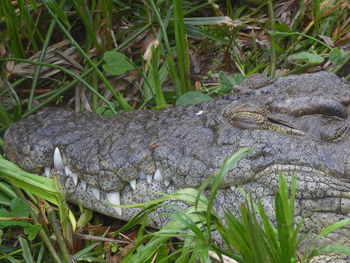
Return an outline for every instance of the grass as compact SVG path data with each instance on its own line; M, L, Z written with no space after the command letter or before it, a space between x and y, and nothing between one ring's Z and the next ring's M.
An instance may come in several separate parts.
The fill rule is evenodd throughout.
M0 39L5 52L3 57L12 58L16 61L27 58L41 50L40 58L36 61L26 61L33 65L34 75L33 81L22 78L16 67L5 72L5 88L0 92L12 101L4 107L9 114L17 114L16 119L27 116L46 105L54 103L62 96L67 97L75 89L81 89L71 72L81 77L89 86L89 91L84 91L88 100L83 102L79 97L75 98L77 107L90 109L99 113L101 107L110 107L113 113L138 107L149 107L159 109L175 102L177 98L194 89L190 61L203 52L207 56L196 64L203 68L215 68L213 61L220 59L220 67L214 71L224 70L248 76L257 72L265 73L271 76L305 72L314 68L322 68L350 78L346 71L346 66L349 62L349 51L345 44L347 40L349 9L345 1L314 1L305 4L304 1L297 1L288 9L283 9L283 2L278 4L271 1L247 1L239 5L233 5L228 0L224 6L214 2L201 0L191 1L158 1L152 0L142 1L91 1L90 5L85 5L83 0L62 1L20 1L13 3L7 2L1 3L0 21L7 30L0 32ZM70 66L63 66L66 70L59 69L50 79L42 79L46 51L51 45L63 40L69 40L81 57L75 61L66 59ZM110 75L101 68L103 54L112 50L124 53L136 67L121 75ZM134 73L139 88L138 103L133 102L134 98L125 90L119 88L118 80L131 77ZM8 126L9 119L1 115L0 121L4 127ZM197 84L205 92L206 81L198 80ZM173 84L172 89L164 89L164 83L171 80ZM48 86L55 87L46 94L40 92ZM23 87L31 87L29 93L22 93ZM80 64L83 70L76 70L75 64ZM21 83L15 88L11 87L17 80ZM52 70L58 63L50 62ZM106 95L113 106L105 101ZM295 9L295 14L289 12ZM57 56L57 60L63 59Z
M114 115L122 111L142 108L161 109L170 104L186 105L196 103L229 93L245 77L258 72L272 77L318 70L327 70L350 79L347 69L350 59L348 40L350 9L346 0L330 1L294 1L293 6L286 6L292 1L261 1L257 0L241 1L207 1L203 0L185 1L161 1L157 0L131 1L122 0L90 1L77 0L41 1L0 1L0 25L5 29L0 32L0 60L4 69L1 74L0 103L0 130L1 134L14 122L31 115L45 106L74 104L76 110L90 110L99 114ZM207 200L203 195L203 190L208 183L198 190L188 189L170 198L179 199L183 195L191 198L189 209L176 215L168 214L173 220L170 226L155 233L147 232L144 222L138 232L135 245L125 237L129 244L124 248L115 239L110 237L111 232L98 225L106 219L85 210L68 212L59 184L41 179L24 172L1 158L2 177L27 192L24 196L20 189L0 181L0 205L10 211L12 206L20 203L29 211L20 222L27 225L21 228L17 247L3 246L0 261L17 262L45 262L48 256L52 262L69 262L68 254L80 261L105 262L103 255L112 258L111 250L119 253L125 249L124 262L129 259L142 261L142 255L148 258L157 255L164 262L209 261L211 251L247 262L252 258L252 251L259 251L259 259L283 260L280 258L296 259L296 247L300 241L293 220L293 190L290 195L283 177L280 178L280 189L276 196L277 226L273 226L266 217L260 203L255 204L248 198L241 208L241 218L227 212L226 220L233 227L228 229L217 217L212 208L215 193L226 168L233 164L226 164L220 174L213 178L211 196ZM144 220L147 215L160 204L158 200L118 231L113 229L115 236L125 232L133 236L133 227ZM104 247L101 242L73 239L73 235L87 232L93 236L101 236L114 240ZM329 246L305 252L305 262L314 255L329 250L347 252L347 247ZM227 250L213 245L210 232L216 228L227 243ZM173 245L178 249L169 251L170 235L181 235L185 241ZM1 230L9 241L13 236L12 227ZM50 52L50 48L62 41L68 41L71 45L65 45ZM70 46L74 47L74 56L68 57L62 54ZM245 247L238 248L241 243L231 237L249 241ZM86 229L88 222L95 227L94 231ZM346 221L332 227L344 226ZM58 205L58 212L51 204ZM34 234L39 223L41 228ZM37 60L31 57L38 53ZM245 234L240 235L242 228Z

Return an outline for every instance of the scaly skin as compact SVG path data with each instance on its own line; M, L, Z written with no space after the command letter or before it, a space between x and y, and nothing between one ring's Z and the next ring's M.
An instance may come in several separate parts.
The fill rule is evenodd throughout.
M185 107L179 106L157 111L135 111L122 113L113 117L104 117L89 113L77 113L61 109L48 109L12 125L5 134L4 149L7 157L27 171L42 171L47 167L53 167L53 157L55 148L59 149L64 166L57 162L56 167L63 183L68 200L75 203L79 202L86 207L117 218L128 220L139 210L115 208L105 205L106 202L117 203L119 194L121 204L132 204L149 201L159 197L155 192L171 193L185 187L199 187L204 180L219 168L225 158L245 146L254 147L254 153L238 163L224 179L216 199L215 208L222 218L225 209L237 212L243 199L236 186L241 186L264 204L269 216L273 217L273 197L277 186L278 172L282 171L289 175L293 172L297 173L298 187L295 212L299 221L302 217L306 217L304 231L312 230L318 232L325 226L346 218L350 210L350 168L349 121L350 85L332 74L323 72L313 74L280 78L273 81L259 75L252 77L236 88L236 92L224 98ZM329 239L346 244L350 236L349 228L344 228L330 235ZM159 219L155 222L161 226L165 222Z

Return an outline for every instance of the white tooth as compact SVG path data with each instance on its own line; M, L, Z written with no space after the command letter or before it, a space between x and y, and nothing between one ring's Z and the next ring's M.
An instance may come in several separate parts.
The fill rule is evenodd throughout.
M59 149L56 147L54 151L54 155L53 159L54 163L54 168L58 170L64 170L64 167L61 155Z
M70 175L73 180L75 187L77 185L78 181L78 177L75 173L71 172Z
M66 176L71 176L71 172L72 173L68 166L64 166Z
M100 192L99 188L93 187L92 188L92 192L96 199L99 200L100 200Z
M155 181L159 181L159 182L163 181L163 176L162 178L161 172L159 168L158 167L154 175L154 179Z
M204 111L201 110L196 113L197 116L202 114Z
M151 184L152 180L152 175L147 175L147 180L148 184Z
M72 173L72 178L74 182L74 183L76 186L78 182L78 178L76 174L74 173Z
M107 193L107 198L110 203L116 205L120 205L120 193L118 192L109 192L111 193ZM113 207L119 216L122 216L122 209L119 207Z
M50 176L50 169L51 171L50 167L45 167L44 172L45 176L49 178Z
M170 181L169 181L165 179L164 178L164 183L167 188L170 184Z
M230 186L230 188L233 192L234 191L237 189L233 186Z
M131 182L130 180L130 185L133 190L137 189L136 188L136 180L132 180Z
M76 174L70 170L71 169L67 166L64 167L64 168L66 176L70 177L70 179L71 177L75 185L76 186L78 182L78 178L77 174Z

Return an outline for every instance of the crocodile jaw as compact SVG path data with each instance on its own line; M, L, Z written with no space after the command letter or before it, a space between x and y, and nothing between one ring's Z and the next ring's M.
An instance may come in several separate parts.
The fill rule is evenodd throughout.
M346 218L350 211L350 193L346 190L350 188L350 184L333 177L331 181L326 173L310 167L291 165L276 164L268 167L257 173L253 180L239 186L251 195L254 200L261 200L269 218L275 223L274 205L274 195L278 187L278 174L283 172L290 181L292 175L297 175L299 186L295 204L295 219L297 224L302 218L306 218L302 232L305 234L309 231L314 231L309 239L321 231L323 227L337 222ZM68 166L63 166L63 161L58 149L55 149L53 160L55 166L51 168L45 168L42 175L50 177L53 173L57 175L63 185L66 196L69 201L78 204L82 204L87 208L126 221L131 220L142 208L120 208L119 205L133 205L152 201L162 197L161 193L172 194L180 189L163 178L160 169L156 169L155 175L147 175L140 173L139 178L131 181L120 191L106 191L98 187L89 185L84 179L80 179ZM224 219L224 212L230 210L237 214L240 212L239 205L244 202L244 198L237 186L226 186L219 189L214 203L214 207L220 217ZM338 230L315 244L321 245L337 242L349 243L350 233L348 230ZM151 213L152 220L150 221L152 226L159 228L168 222L170 218L158 217L160 213L168 212L166 206ZM205 190L204 195L209 196L211 190ZM175 204L179 206L186 205L179 203Z

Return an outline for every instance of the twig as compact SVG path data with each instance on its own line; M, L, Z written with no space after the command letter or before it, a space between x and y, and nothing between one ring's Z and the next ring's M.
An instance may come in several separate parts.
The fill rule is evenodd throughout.
M109 242L113 243L128 244L133 243L133 242L118 240L115 239L102 237L90 235L75 233L73 233L73 237L76 238L86 240L94 241Z

